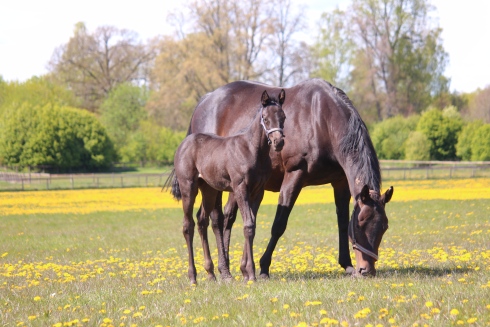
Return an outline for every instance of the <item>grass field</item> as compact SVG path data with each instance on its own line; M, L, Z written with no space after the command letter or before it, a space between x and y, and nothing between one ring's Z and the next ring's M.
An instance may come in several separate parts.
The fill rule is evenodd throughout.
M180 205L158 188L0 193L0 326L326 326L413 326L490 325L490 179L394 182L395 193L387 208L390 226L381 246L377 278L368 279L346 278L337 263L337 230L331 186L308 188L303 191L291 215L286 233L280 241L273 257L270 280L244 284L240 279L239 266L243 243L241 221L237 220L232 239L231 266L236 280L230 283L206 281L202 265L202 254L197 230L195 243L199 285L191 287L187 278L187 252L181 231L182 215ZM259 212L254 251L257 266L269 237L278 194L268 193Z

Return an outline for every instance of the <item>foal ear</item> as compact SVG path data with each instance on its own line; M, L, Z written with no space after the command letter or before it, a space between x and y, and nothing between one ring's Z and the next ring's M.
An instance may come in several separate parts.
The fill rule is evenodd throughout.
M261 100L263 106L267 106L269 104L270 100L269 96L266 90L265 90L262 95Z
M393 186L390 186L390 187L385 193L383 196L383 199L382 199L385 204L389 202L391 199L394 192L394 190Z
M286 90L282 89L279 95L279 102L281 106L284 103L285 99L285 91Z
M365 204L370 198L369 189L370 188L366 185L365 184L360 193L360 198L361 202Z

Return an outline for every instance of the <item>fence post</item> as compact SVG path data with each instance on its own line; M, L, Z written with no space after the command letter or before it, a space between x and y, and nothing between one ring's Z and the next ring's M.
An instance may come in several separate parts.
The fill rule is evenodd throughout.
M49 180L47 177L46 182L46 189L49 190Z
M22 191L24 191L24 178L21 178Z
M74 181L73 174L70 175L71 183L71 189L74 189Z

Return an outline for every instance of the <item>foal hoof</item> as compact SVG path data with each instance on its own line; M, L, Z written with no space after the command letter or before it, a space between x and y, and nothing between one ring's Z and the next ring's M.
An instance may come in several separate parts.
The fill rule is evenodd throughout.
M345 274L347 275L351 275L352 276L356 275L356 271L355 270L352 266L348 266L345 270Z

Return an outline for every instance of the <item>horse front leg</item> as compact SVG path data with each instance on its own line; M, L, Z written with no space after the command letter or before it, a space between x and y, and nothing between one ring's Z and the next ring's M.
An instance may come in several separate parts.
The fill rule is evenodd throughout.
M289 216L296 200L300 193L302 186L302 182L303 170L298 170L285 174L283 182L281 186L279 201L275 217L271 231L271 238L263 255L260 260L260 265L261 269L260 274L260 278L269 278L269 270L270 268L272 255L279 239L284 233L286 229Z
M244 279L244 281L256 281L255 272L255 266L253 258L253 241L255 234L256 221L253 209L250 205L249 199L246 188L243 182L238 190L235 186L234 191L235 197L243 219L243 230L245 242L240 268Z
M351 196L347 179L337 183L332 183L334 191L334 196L335 200L337 217L339 238L339 255L338 262L345 270L347 274L351 274L355 272L352 263L350 255L348 234L349 214L349 205Z
M216 280L214 272L214 265L212 261L209 246L208 235L207 231L209 224L209 216L208 212L205 208L204 191L203 193L203 203L197 214L198 224L198 230L201 238L201 242L203 250L204 258L204 268L208 275L208 280Z

